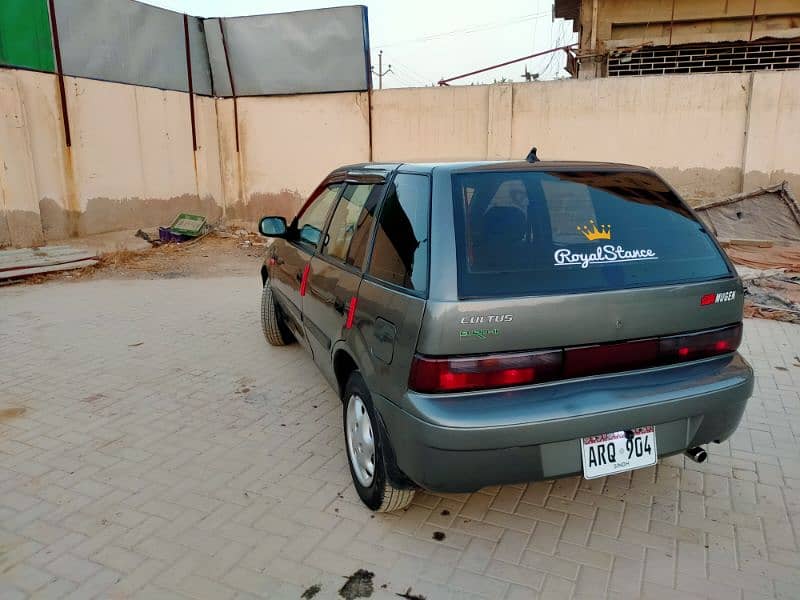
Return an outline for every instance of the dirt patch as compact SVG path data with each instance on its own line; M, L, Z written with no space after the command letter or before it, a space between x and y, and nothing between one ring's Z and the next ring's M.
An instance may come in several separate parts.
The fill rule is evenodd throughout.
M187 277L206 277L248 275L258 277L266 248L266 239L256 234L248 233L232 234L225 232L214 232L199 240L177 244L168 244L139 251L121 250L101 254L97 265L77 270L37 275L20 279L19 283L36 284L57 280L62 281L78 281L98 279L169 279Z
M432 536L432 540L433 539L437 541L443 541L446 537L445 533L440 531L435 531Z
M310 600L316 596L320 592L322 588L319 584L315 584L306 589L300 597L304 600Z
M0 409L0 422L6 421L20 416L26 412L26 408L22 407L14 407L10 408Z
M371 596L374 590L373 578L375 574L364 569L360 569L348 577L345 583L339 591L339 595L347 600L353 600L359 598L367 598Z

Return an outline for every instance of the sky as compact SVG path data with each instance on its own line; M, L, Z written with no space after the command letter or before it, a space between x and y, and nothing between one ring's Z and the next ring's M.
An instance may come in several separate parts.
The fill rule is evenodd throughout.
M391 66L391 71L383 79L383 87L414 87L434 84L439 80L577 41L577 34L572 32L571 22L552 18L552 0L357 0L353 2L324 0L143 0L150 4L202 17L235 16L283 12L360 3L368 7L372 66L377 70L379 50L383 50L383 70ZM459 80L451 84L489 83L502 78L514 81L523 81L523 72L539 73L542 80L569 76L563 69L565 53L559 52ZM376 76L373 87L379 88Z

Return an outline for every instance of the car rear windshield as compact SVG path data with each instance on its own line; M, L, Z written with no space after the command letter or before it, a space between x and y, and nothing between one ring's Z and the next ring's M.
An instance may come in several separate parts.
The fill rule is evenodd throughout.
M704 228L661 179L647 172L553 171L466 172L453 175L459 290L460 298L578 293L698 281L729 276L730 272L720 252Z

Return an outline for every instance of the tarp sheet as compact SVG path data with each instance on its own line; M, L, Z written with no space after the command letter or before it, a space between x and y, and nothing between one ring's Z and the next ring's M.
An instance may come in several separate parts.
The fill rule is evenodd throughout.
M791 272L800 273L800 244L785 245L766 247L759 247L748 245L732 244L725 247L728 255L734 263L756 269L783 269Z
M369 88L369 62L366 6L348 6L334 8L255 16L214 19L217 23L213 28L207 21L209 40L208 46L214 77L215 95L230 96L230 86L225 76L227 69L219 28L220 22L223 29L236 95L240 96L348 91L363 91Z
M55 65L47 0L0 0L0 65L14 66L43 71L54 72Z
M731 240L740 239L800 242L800 207L787 182L781 184L706 203L695 208L701 218L720 240Z

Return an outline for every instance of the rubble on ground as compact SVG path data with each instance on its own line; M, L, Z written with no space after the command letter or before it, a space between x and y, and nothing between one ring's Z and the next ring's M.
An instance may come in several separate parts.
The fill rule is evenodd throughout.
M785 180L780 184L702 204L695 209L703 222L722 244L743 280L745 291L745 315L750 316L800 323L800 205Z

